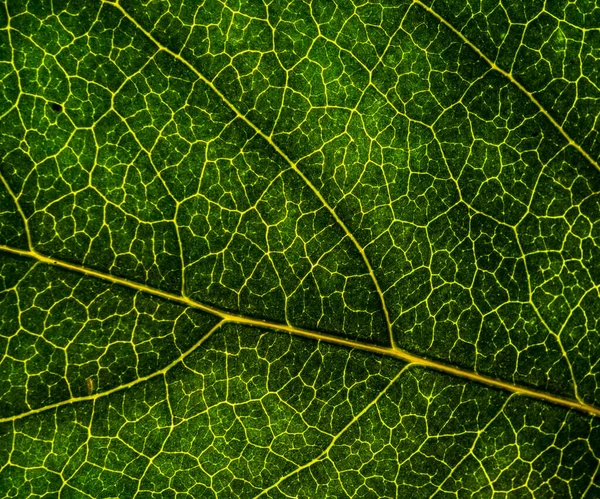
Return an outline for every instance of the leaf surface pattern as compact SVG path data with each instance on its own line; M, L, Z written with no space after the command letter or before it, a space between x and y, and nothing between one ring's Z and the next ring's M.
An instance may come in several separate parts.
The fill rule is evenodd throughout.
M600 9L587 2L489 5L469 0L396 2L234 2L174 0L4 1L0 15L0 496L22 497L599 497L600 443L600 229L599 114Z

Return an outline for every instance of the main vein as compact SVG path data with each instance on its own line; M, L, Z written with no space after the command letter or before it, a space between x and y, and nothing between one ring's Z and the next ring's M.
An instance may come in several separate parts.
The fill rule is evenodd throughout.
M288 163L295 173L305 182L322 204L331 214L358 251L366 267L377 292L385 318L391 345L395 346L390 316L385 301L383 292L364 249L342 220L319 191L299 168L295 162L266 134L240 111L215 85L182 56L163 45L119 4L118 1L102 0L101 1L118 9L123 16L127 19L149 39L155 44L158 49L168 54L183 64L189 69L204 83L234 112L237 117L243 121L258 135L262 138Z
M425 4L420 0L413 0L413 3L418 5L424 9L446 26L462 40L467 45L479 55L493 70L498 72L506 78L513 84L535 104L541 112L563 136L572 147L573 147L597 169L600 170L600 164L590 156L590 154L586 151L566 132L562 126L543 106L532 93L528 90L509 72L500 67L488 57L472 42L460 31L429 6Z
M396 358L414 365L432 369L464 379L481 383L496 388L578 410L596 416L600 416L600 408L574 400L531 388L496 379L470 370L450 365L405 351L396 346L386 347L362 342L293 326L250 317L230 312L199 302L188 297L165 291L86 267L46 256L34 250L26 250L0 245L0 251L34 259L42 263L62 268L146 293L212 314L222 319L219 324L234 323L287 332L293 335L334 344L341 346ZM8 418L9 420L24 417L33 412L40 412L43 408ZM57 405L63 405L70 402L66 401ZM55 404L47 408L58 406Z

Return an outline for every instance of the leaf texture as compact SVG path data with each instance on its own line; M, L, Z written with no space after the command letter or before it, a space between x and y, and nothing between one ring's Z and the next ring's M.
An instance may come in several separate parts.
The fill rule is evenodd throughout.
M281 497L600 498L600 112L600 9L592 2L478 2L474 0L349 2L334 1L102 0L4 0L0 18L0 497Z

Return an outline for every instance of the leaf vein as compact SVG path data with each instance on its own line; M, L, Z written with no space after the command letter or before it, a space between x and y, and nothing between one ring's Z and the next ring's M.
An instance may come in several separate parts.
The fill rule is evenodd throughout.
M453 366L406 351L396 347L386 347L357 341L297 327L287 324L277 323L228 312L182 296L85 267L46 256L34 251L29 251L0 245L0 251L34 259L40 262L137 290L215 315L221 319L218 325L226 323L234 323L284 332L297 336L390 357L396 358L407 363L431 369L466 380L480 383L490 387L541 400L596 416L600 416L600 408L589 404L528 387L493 378L470 370ZM46 408L42 408L7 418L0 418L0 423L24 417L29 414L40 412ZM82 397L47 406L47 409L90 398ZM103 393L107 394L127 386L122 386Z

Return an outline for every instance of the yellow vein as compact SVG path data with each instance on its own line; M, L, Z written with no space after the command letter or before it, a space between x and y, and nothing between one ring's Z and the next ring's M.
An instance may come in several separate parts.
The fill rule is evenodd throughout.
M8 422L17 420L49 410L58 408L69 404L95 400L126 389L167 373L171 369L182 361L191 354L209 338L217 329L223 325L224 321L220 321L206 333L190 348L184 352L176 359L166 366L146 376L140 377L130 382L126 383L105 391L99 392L95 394L67 399L59 402L41 407L22 413L10 417L0 418L0 423Z
M380 391L374 399L370 402L345 425L332 439L328 446L317 456L310 461L302 465L282 476L279 480L257 494L254 498L261 497L273 489L278 488L279 485L284 482L290 477L296 475L305 469L309 468L320 461L327 457L339 439L365 414L374 406L376 405L379 401L404 373L411 365L407 365L400 370L384 389Z
M240 119L253 129L255 133L265 140L290 166L313 192L322 204L331 214L337 223L357 249L367 269L378 294L385 317L391 345L396 345L393 336L391 320L384 299L384 295L370 263L363 248L341 219L319 191L298 167L276 143L256 125L237 109L215 85L201 73L189 62L179 54L161 44L153 35L137 22L119 3L108 0L101 1L118 9L123 16L127 19L162 51L168 54L183 64L189 69L219 97L236 115Z
M589 155L579 144L574 141L557 121L542 105L511 73L504 70L497 65L489 58L472 42L456 28L435 11L429 6L425 4L420 0L413 0L413 3L419 5L450 29L466 44L472 49L484 60L489 64L491 68L501 74L509 80L530 99L563 136L568 142L572 146L593 165L596 169L600 170L600 164Z
M513 393L538 399L565 407L578 410L596 416L600 416L600 408L588 404L535 389L500 380L471 371L426 358L403 350L397 347L385 347L344 338L292 326L249 317L221 310L189 298L141 284L72 263L45 256L37 252L13 248L0 244L0 250L25 257L35 259L40 262L69 270L159 297L215 315L221 319L221 323L226 322L276 330L286 332L296 336L329 343L345 347L364 351L399 359L413 365L424 367L467 380L476 382Z
M23 221L26 236L29 248L33 248L30 232L28 226L28 220L18 200L18 198L2 174L0 174L0 180L11 197L19 214Z

